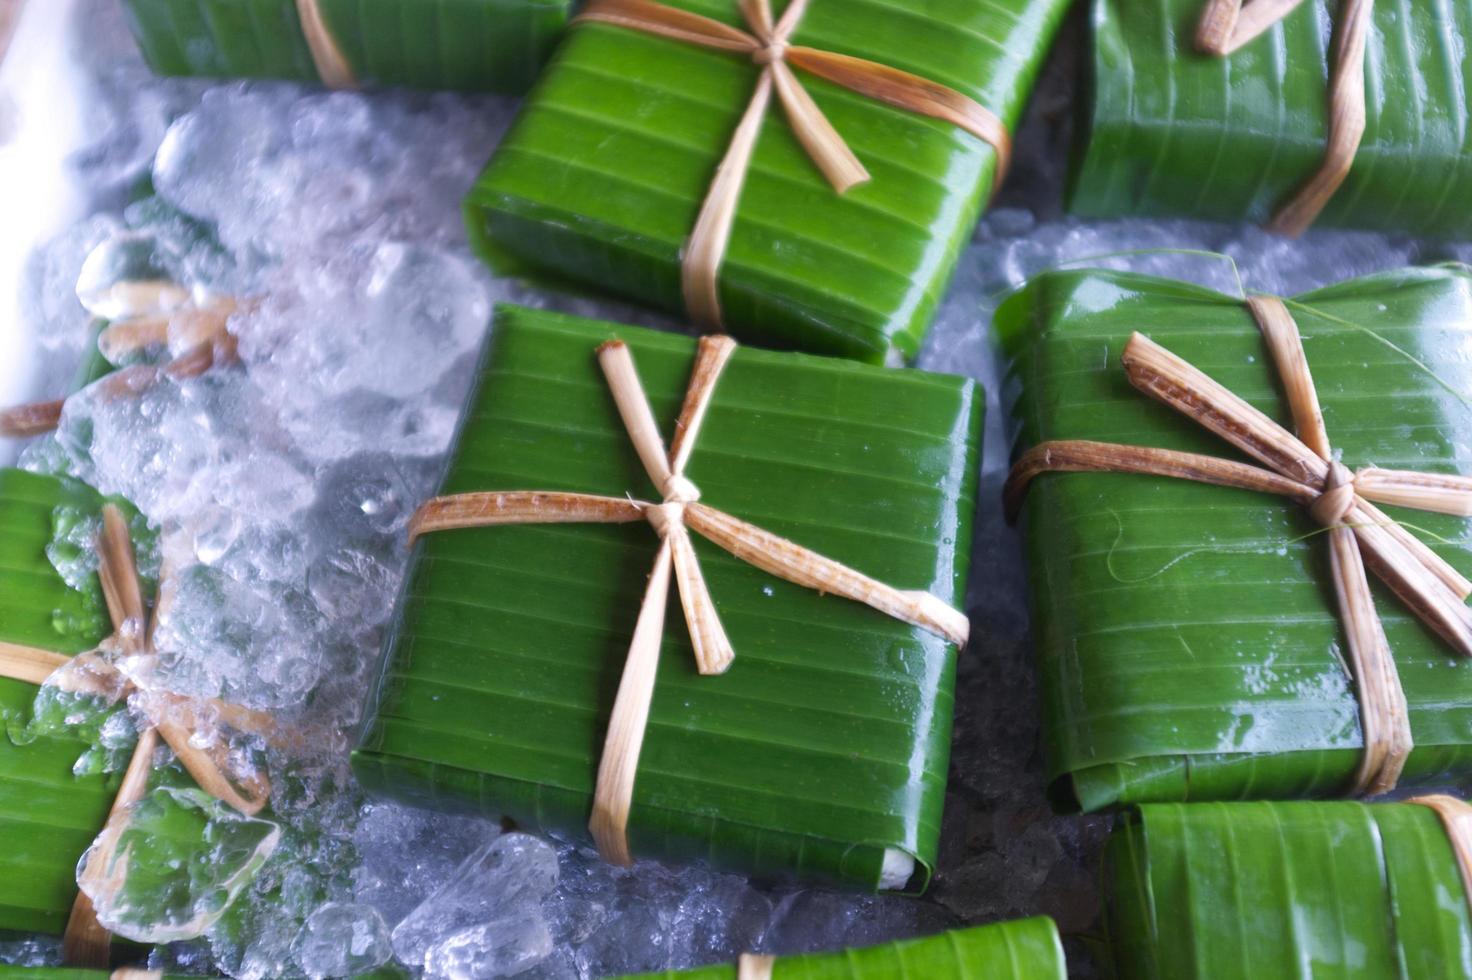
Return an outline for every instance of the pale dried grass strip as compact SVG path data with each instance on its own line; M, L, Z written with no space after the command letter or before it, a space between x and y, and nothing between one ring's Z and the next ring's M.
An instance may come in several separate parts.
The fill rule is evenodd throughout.
M772 72L769 67L760 74L747 108L734 132L726 153L718 166L691 233L685 245L681 263L682 291L688 315L698 325L720 328L723 324L719 293L719 271L724 258L744 182L773 88Z
M1004 506L1009 521L1015 521L1031 484L1041 474L1055 472L1110 472L1153 475L1287 496L1306 507L1316 499L1317 493L1313 488L1263 468L1217 457L1165 449L1083 440L1054 440L1032 447L1021 455L1010 470L1004 489Z
M669 494L672 471L663 441L627 346L622 341L612 340L597 347L597 358L613 395L617 409L639 458L656 489L662 494Z
M89 857L80 882L82 886L74 902L63 936L63 960L69 965L105 968L108 964L111 936L98 921L90 892L113 892L123 884L123 876L112 873L113 858L128 821L127 809L141 799L145 792L158 737L152 728L139 732L138 740L106 821Z
M1464 898L1472 909L1472 805L1452 796L1444 794L1432 794L1410 798L1407 802L1428 807L1436 812L1443 825L1455 856L1464 888Z
M1459 475L1423 473L1401 470L1380 468L1371 466L1357 471L1355 475L1355 489L1360 496L1379 503L1462 517L1472 517L1472 478Z
M0 411L0 437L17 439L28 438L54 431L58 427L64 406L64 400L53 400L18 406Z
M44 684L53 672L69 663L71 658L66 655L8 642L0 641L0 676L36 685Z
M142 653L147 617L134 552L126 518L115 504L107 503L102 508L103 528L98 540L99 566L98 572L109 614L118 640L128 654Z
M303 35L322 83L331 89L354 89L358 87L357 77L326 22L319 5L319 0L295 0Z
M887 615L935 633L964 648L969 638L969 618L929 592L898 590L796 543L718 510L698 503L687 506L686 520L690 528L740 559L773 575L806 588L863 603Z
M1197 49L1204 53L1222 56L1229 55L1256 38L1302 3L1302 0L1249 0L1244 5L1243 0L1208 0L1199 21L1195 41Z
M490 491L431 498L416 511L409 524L409 541L411 545L422 535L436 531L506 525L556 523L627 523L645 520L645 505L628 498L557 492Z
M703 422L717 382L737 346L735 341L724 335L706 335L699 340L689 382L670 448L671 471L683 474L696 442L696 437Z
M739 957L737 963L737 980L770 980L773 976L773 970L777 957L769 954L742 953Z
M637 769L654 689L670 582L671 549L667 539L659 547L624 665L599 764L589 828L603 860L625 867L634 863L626 833Z
M792 65L850 90L903 110L950 123L990 145L997 155L992 192L999 190L1010 168L1012 153L1012 139L1003 120L990 110L956 90L900 69L844 54L801 46L793 46L787 49L785 60Z
M1269 230L1291 237L1298 237L1311 226L1350 173L1366 127L1365 58L1372 11L1372 0L1344 0L1337 28L1329 86L1328 131L1324 156L1319 167L1289 201L1278 209L1268 226Z
M115 363L129 355L145 349L165 345L169 339L170 314L161 313L135 317L111 323L98 334L97 341L98 349L108 361Z

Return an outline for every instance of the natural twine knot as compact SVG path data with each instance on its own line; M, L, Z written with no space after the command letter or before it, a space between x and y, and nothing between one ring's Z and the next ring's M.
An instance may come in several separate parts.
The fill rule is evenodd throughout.
M696 485L682 474L674 473L663 483L662 489L664 502L668 504L684 504L697 502L701 496L700 491Z
M752 62L759 66L765 66L783 60L789 45L785 40L771 40L761 47L755 49L752 53Z
M1342 525L1356 505L1355 477L1349 469L1337 461L1328 461L1328 475L1324 479L1324 491L1309 507L1310 515L1325 528Z

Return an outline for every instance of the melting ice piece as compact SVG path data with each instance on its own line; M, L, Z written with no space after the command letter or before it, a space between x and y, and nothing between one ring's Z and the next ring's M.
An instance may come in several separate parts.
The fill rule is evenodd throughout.
M446 882L405 918L393 931L392 944L395 955L408 966L423 967L430 976L474 980L511 975L536 965L552 951L553 943L541 909L541 899L555 888L559 877L556 853L548 844L528 834L512 833L496 837L460 864Z
M546 920L538 909L533 907L521 912L495 918L486 923L456 932L427 949L424 964L426 976L451 980L487 980L519 974L539 964L552 953L554 945Z
M94 904L99 921L110 931L139 942L161 943L199 937L215 923L252 879L276 848L281 831L275 822L243 815L200 790L159 785L128 809L126 819L111 821L78 863L77 882Z
M343 977L373 970L387 961L391 954L388 929L379 910L367 905L335 902L322 905L307 920L296 940L295 957L304 972L313 979Z

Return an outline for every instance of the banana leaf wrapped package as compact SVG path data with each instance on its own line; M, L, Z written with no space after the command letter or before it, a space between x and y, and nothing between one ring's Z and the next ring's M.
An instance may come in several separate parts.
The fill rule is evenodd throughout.
M935 855L949 750L956 648L966 635L966 616L950 607L964 596L983 398L972 381L915 371L889 371L845 361L735 347L726 337L702 340L514 307L502 307L440 491L414 518L417 540L353 768L368 791L431 807L509 818L530 829L578 833L587 825L606 858L706 859L729 868L837 879L865 888L924 887ZM679 583L679 611L664 617L672 577ZM659 434L677 433L667 458Z
M124 0L129 21L147 63L160 75L317 81L334 88L381 86L520 93L530 87L566 22L570 0L196 0Z
M574 22L539 84L467 199L467 219L472 240L493 265L598 287L764 343L875 361L915 355L986 200L1006 168L1010 139L1067 0L949 0L913 5L797 0L772 10L767 0L592 0Z
M1185 283L1109 271L1058 272L1039 276L1001 306L996 324L1011 361L1008 386L1018 454L1007 496L1025 531L1048 767L1056 802L1090 811L1118 803L1302 797L1381 792L1397 784L1472 775L1472 669L1465 571L1472 571L1468 500L1472 375L1464 350L1472 327L1472 270L1460 266L1404 270L1362 278L1291 299L1231 297Z
M1215 220L1267 222L1292 235L1313 223L1446 237L1472 235L1472 157L1467 151L1472 62L1463 54L1472 35L1472 10L1466 3L1424 3L1417 0L1310 0L1301 4L1249 2L1236 17L1241 0L1092 0L1092 31L1069 200L1070 210L1088 217L1177 215Z
M1105 849L1103 887L1109 951L1117 976L1140 980L1177 980L1328 976L1357 980L1442 978L1472 976L1472 926L1465 873L1468 805L1449 797L1427 797L1425 803L1259 802L1145 805L1126 813Z
M1039 916L838 952L775 957L746 955L739 964L714 965L687 970L638 975L637 980L653 980L658 977L694 980L745 980L749 977L776 980L863 980L874 977L908 977L942 980L983 977L993 980L1063 980L1067 975L1065 958L1055 923L1047 917Z
M0 524L5 527L0 564L0 711L5 727L0 747L0 932L63 934L67 961L79 966L107 965L112 931L142 942L193 938L220 917L271 854L279 834L276 824L258 815L270 790L263 773L242 775L223 759L238 748L220 739L207 750L191 744L217 716L228 726L267 735L269 718L218 701L202 706L152 683L142 595L149 591L134 565L133 542L149 540L146 525L130 508L72 480L5 468L0 471ZM124 700L148 720L140 729L119 702ZM156 766L162 743L175 751L175 760Z

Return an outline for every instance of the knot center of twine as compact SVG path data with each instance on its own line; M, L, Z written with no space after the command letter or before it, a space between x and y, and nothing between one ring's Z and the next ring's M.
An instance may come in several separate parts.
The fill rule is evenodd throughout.
M1342 463L1330 462L1324 491L1309 508L1313 518L1324 527L1332 527L1342 524L1355 505L1355 493L1354 476Z
M662 488L665 504L684 504L697 502L701 495L697 486L682 474L673 474L665 482Z
M680 474L672 474L665 482L662 488L664 495L663 503L649 506L645 509L645 517L661 537L666 536L672 527L683 526L686 505L698 501L700 497L700 491L692 481Z
M759 66L765 66L783 59L789 46L785 40L770 40L761 47L754 50L751 55L753 63Z

